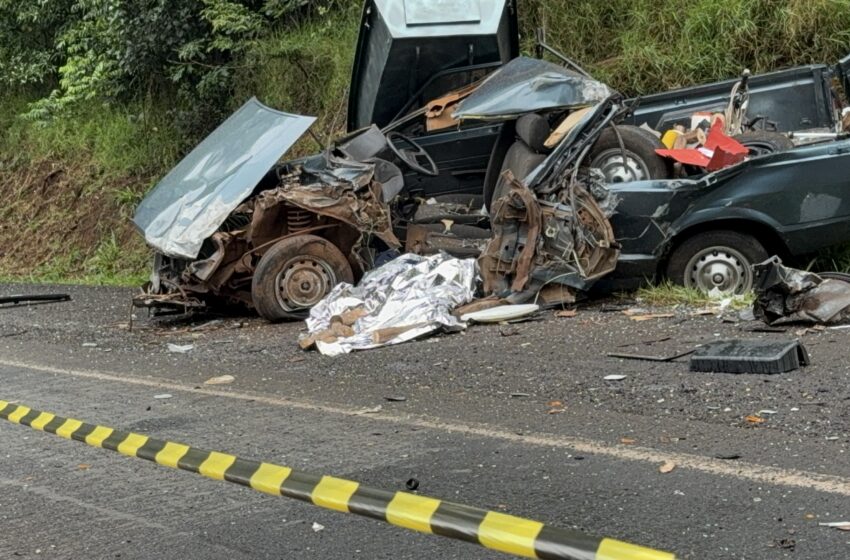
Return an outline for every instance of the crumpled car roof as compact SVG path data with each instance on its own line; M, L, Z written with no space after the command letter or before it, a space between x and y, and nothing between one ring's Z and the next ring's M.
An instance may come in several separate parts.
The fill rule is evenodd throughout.
M591 79L547 61L525 57L520 57L511 61L486 79L477 90L463 101L453 115L455 119L464 120L482 119L509 120L526 113L564 108L575 108L593 106L610 97L614 92L604 83Z
M315 118L281 112L269 108L253 97L214 131L166 175L138 207L133 222L143 233L148 244L160 252L171 257L191 259L197 258L203 243L252 192L267 173L310 127L315 122Z

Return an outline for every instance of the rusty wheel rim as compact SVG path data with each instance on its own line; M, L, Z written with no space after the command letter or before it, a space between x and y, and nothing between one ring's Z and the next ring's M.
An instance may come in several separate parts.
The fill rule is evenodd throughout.
M337 275L331 266L323 260L312 256L300 256L288 261L276 278L276 294L278 303L284 311L293 312L311 308L322 300L337 282Z

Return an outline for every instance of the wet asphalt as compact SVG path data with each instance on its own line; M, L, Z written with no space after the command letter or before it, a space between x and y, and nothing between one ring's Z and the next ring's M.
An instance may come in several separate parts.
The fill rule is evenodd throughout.
M674 316L638 322L622 312L642 305L614 299L581 307L575 318L556 318L551 311L530 322L504 326L476 326L465 332L332 359L298 349L299 324L270 325L251 317L199 317L193 320L149 320L138 311L130 331L129 289L2 285L0 293L67 291L73 302L0 309L0 398L80 419L358 481L382 488L399 491L411 477L421 480L420 493L677 552L681 558L740 559L850 559L850 533L819 526L818 522L850 521L850 437L849 330L751 332L759 324L682 309L649 309ZM6 423L0 423L0 558L503 558L463 543L414 534L349 515L332 513L123 457ZM674 356L709 341L729 338L802 339L813 359L811 367L778 376L689 373L686 358L668 364L608 358L608 352ZM219 375L234 375L231 385L207 386L204 381ZM169 351L168 344L192 346L184 355ZM658 471L668 459L677 466L668 474Z

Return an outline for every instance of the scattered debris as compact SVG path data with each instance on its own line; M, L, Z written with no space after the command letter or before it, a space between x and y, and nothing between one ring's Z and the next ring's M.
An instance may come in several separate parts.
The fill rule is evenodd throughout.
M206 385L224 385L233 383L235 381L235 377L231 375L222 375L222 376L210 378L203 383Z
M754 267L755 277L754 288L757 297L754 306L754 316L770 325L779 325L791 323L805 323L825 325L841 323L850 318L850 281L837 277L823 277L816 274L785 267L777 256Z
M513 327L500 327L500 335L503 337L509 337L516 336L520 334L520 329Z
M796 542L794 539L787 538L781 539L774 540L774 547L786 550L794 551L796 547Z
M84 342L83 344L82 342L82 347L87 348L95 348L99 345L97 343L89 342Z
M716 459L729 461L738 460L742 458L742 455L736 453L732 453L730 454L718 454L714 456Z
M562 310L555 313L555 317L560 318L575 318L578 314L578 310L574 309L568 310Z
M765 422L767 421L763 418L756 415L749 415L744 418L748 423L755 424L760 424Z
M770 415L774 415L778 414L778 411L765 409L758 412L758 415L761 416Z
M625 437L621 438L620 443L624 445L635 445L637 442L637 440L633 438L632 438Z
M749 149L724 133L725 126L722 120L716 119L713 124L707 136L701 129L695 129L693 139L698 141L699 146L695 148L682 147L678 148L671 143L672 149L657 149L656 154L670 158L684 165L700 167L710 171L716 171L742 162L749 153Z
M786 373L810 364L808 353L800 341L796 340L777 341L765 340L728 340L709 343L698 349L691 359L689 371L698 372L773 374Z
M604 380L609 381L620 381L625 379L628 377L625 375L618 375L614 374L616 375L609 375L605 377L604 376Z
M642 341L635 343L629 343L623 344L616 346L619 348L623 348L630 347L638 345L643 345L650 346L659 343L666 342L672 340L672 337L668 336L662 338Z
M71 301L71 296L67 294L44 294L40 295L16 295L0 297L0 308L57 303Z
M685 357L695 353L698 349L693 349L670 356L665 357L617 353L608 353L607 357L641 361L662 362L672 362L683 357Z
M378 405L378 406L372 408L368 408L360 410L355 413L357 415L378 414L379 413L383 410L383 406L382 405Z
M153 399L164 400L173 398L173 395L166 393L162 394L154 395Z
M659 472L663 474L667 474L672 472L677 466L674 462L670 461L666 461L664 464L659 467Z
M91 467L91 465L89 464L79 464L77 467L78 470L89 470Z
M184 345L179 345L168 343L167 346L169 352L174 353L185 354L190 352L196 347L192 344Z
M513 398L527 398L531 396L529 393L517 392L513 392L515 393L511 393L510 397Z
M540 306L532 304L524 305L503 305L480 311L472 312L461 316L461 321L465 322L486 323L500 323L512 321L533 315L539 311Z
M832 522L818 523L819 526L827 527L832 528L843 531L850 531L850 522Z
M417 490L420 486L420 482L415 478L411 478L405 483L405 488L406 486L407 490L412 492Z
M303 336L299 342L304 349L315 346L322 354L336 356L358 350L402 343L439 330L458 331L466 327L465 323L451 313L454 308L469 303L475 296L477 275L475 261L470 259L463 260L440 254L427 257L407 254L392 261L366 275L357 287L347 283L339 284L311 310L307 323L309 334Z
M660 319L675 318L676 315L672 313L653 313L655 314L635 315L629 315L630 320L638 322L643 322L651 320Z
M312 525L312 530L317 533L324 530L325 526L315 521Z
M407 397L403 396L386 396L388 397L384 397L386 401L391 402L405 402L407 401Z
M189 331L194 332L199 332L211 330L219 328L225 325L223 319L216 319L205 322L199 325L194 326L189 329Z

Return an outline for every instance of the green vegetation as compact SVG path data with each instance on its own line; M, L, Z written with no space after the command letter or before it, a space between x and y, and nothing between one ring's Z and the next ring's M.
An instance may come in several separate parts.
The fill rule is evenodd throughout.
M639 301L648 305L664 307L677 306L683 306L695 308L706 308L711 309L719 307L729 296L712 297L695 289L682 286L666 281L655 286L645 287L638 290L636 296ZM728 304L731 309L742 309L752 306L754 299L753 293L742 296L735 296Z
M850 0L609 0L604 2L593 0L576 0L561 2L536 0L525 3L525 28L543 26L548 30L547 41L585 66L595 75L624 92L633 95L648 93L736 76L745 68L760 72L801 64L816 63L833 63L850 52Z
M0 276L44 280L135 281L146 273L148 252L128 221L137 202L174 162L235 108L254 95L273 107L319 116L316 132L324 139L344 129L347 90L362 1L356 0L42 0L35 2L0 0L0 199ZM638 94L734 76L746 66L757 72L806 63L833 62L850 50L850 0L565 0L518 0L527 51L535 27L545 25L550 43L626 94ZM843 268L850 267L850 258L832 256ZM314 149L312 141L297 148L303 153Z

